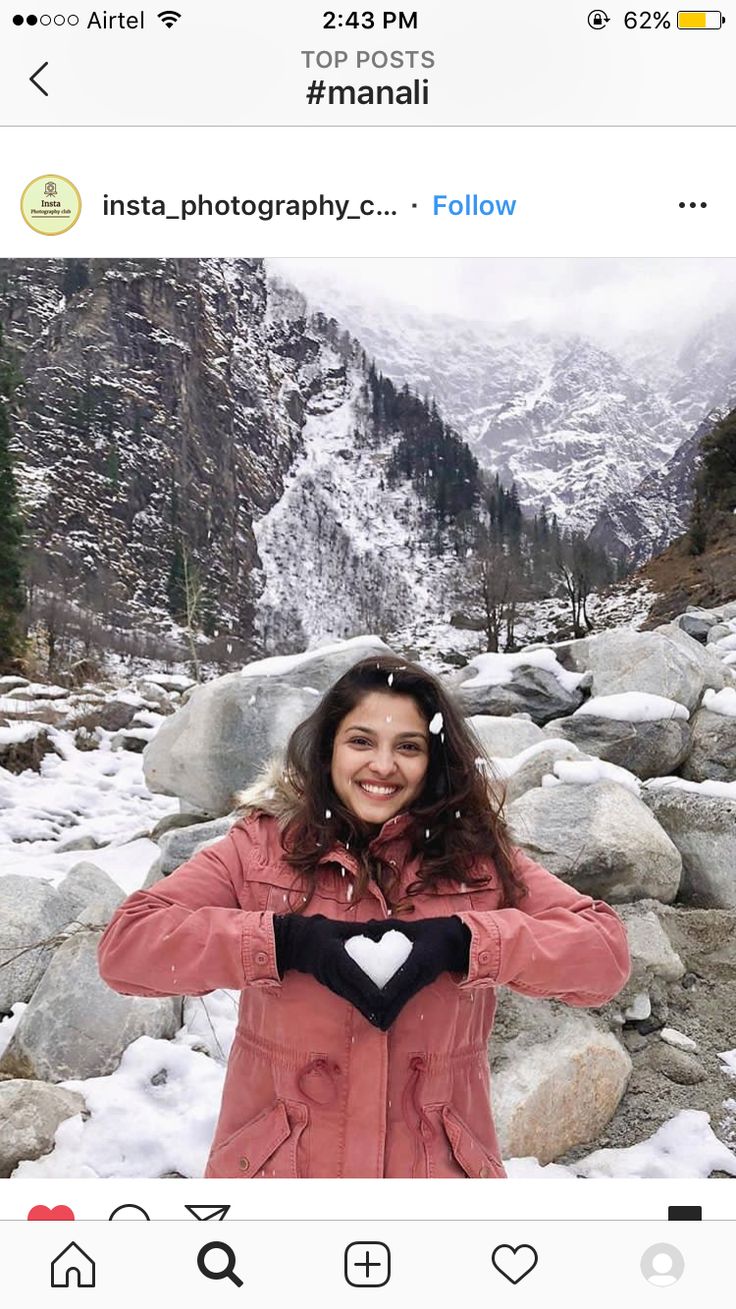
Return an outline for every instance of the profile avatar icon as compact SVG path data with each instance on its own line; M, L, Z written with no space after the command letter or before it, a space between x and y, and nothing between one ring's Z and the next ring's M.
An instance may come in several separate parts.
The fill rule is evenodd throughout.
M57 185L55 181L51 180L47 180L44 187L44 194L48 197L53 197L57 196Z
M642 1274L651 1285L660 1286L670 1286L675 1284L683 1274L685 1266L684 1258L677 1248L668 1244L663 1243L649 1247L644 1253L640 1262L640 1267Z

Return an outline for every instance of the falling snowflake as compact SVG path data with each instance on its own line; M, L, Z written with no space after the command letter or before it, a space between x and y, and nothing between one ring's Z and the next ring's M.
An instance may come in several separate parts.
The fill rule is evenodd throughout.
M385 721L388 723L392 722L392 715L388 715L387 717L386 715Z
M325 812L325 817L328 821L332 816L332 813L330 809L326 807Z
M457 810L456 812L455 810L455 817L456 819L460 819L461 815L461 811Z
M395 674L391 673L388 675L387 682L388 686L392 686L393 684L394 679L394 675Z
M425 839L429 839L430 837L430 829L426 828L428 829L425 829Z
M429 725L429 732L436 735L442 731L443 725L443 715L438 711L433 717Z

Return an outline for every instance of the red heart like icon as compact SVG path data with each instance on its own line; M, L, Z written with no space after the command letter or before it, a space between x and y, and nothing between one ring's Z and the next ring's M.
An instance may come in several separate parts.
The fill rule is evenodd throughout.
M51 1209L43 1205L36 1205L31 1208L27 1215L27 1219L32 1221L36 1220L41 1221L45 1221L74 1220L75 1216L71 1208L65 1205L58 1205Z

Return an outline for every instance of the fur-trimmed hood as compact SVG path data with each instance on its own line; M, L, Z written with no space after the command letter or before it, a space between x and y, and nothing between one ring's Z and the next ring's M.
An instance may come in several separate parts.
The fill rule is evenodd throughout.
M295 817L299 808L299 797L285 771L283 760L280 756L273 756L252 783L248 787L234 793L232 812L236 821L246 819L256 812L262 812L275 818L283 831Z

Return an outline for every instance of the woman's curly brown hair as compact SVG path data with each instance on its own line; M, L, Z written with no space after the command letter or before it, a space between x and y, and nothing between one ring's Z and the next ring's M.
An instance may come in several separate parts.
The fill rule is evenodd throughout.
M441 730L429 732L429 762L422 792L412 808L414 822L409 834L415 853L423 855L418 878L408 889L408 895L436 887L440 879L459 884L484 884L489 879L472 875L473 864L480 858L493 859L506 906L516 905L526 890L514 866L513 851L502 814L503 791L492 777L489 762L474 734L440 681L417 664L389 654L366 658L351 668L327 691L315 711L294 730L288 743L285 766L287 777L300 802L299 811L284 833L284 848L290 865L300 872L310 888L305 904L314 893L317 863L338 841L347 846L360 861L361 872L356 884L354 900L364 893L372 868L367 846L375 832L340 801L332 785L331 766L334 740L341 721L371 692L412 697L427 724L441 721Z

